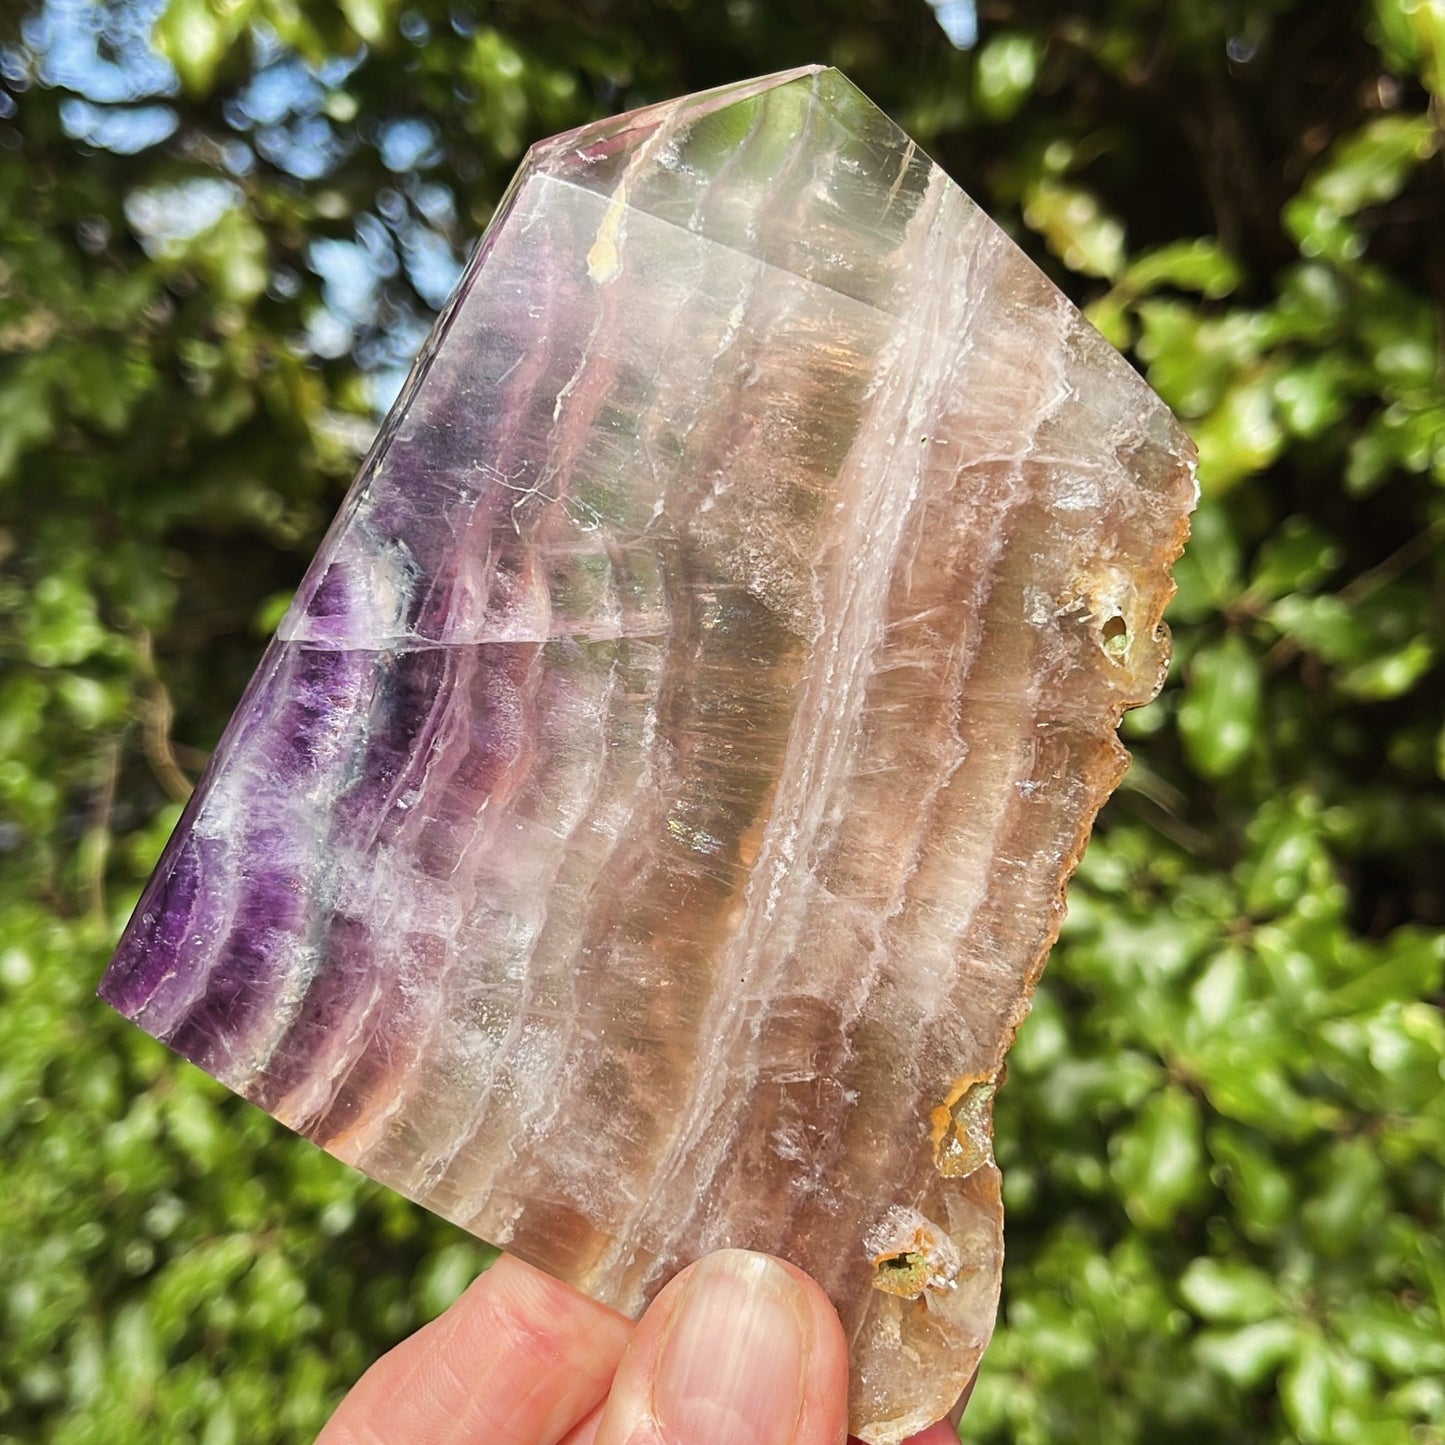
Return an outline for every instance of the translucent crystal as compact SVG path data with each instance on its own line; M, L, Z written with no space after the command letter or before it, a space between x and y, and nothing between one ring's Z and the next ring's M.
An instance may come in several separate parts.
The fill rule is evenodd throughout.
M1145 384L961 190L838 73L814 67L641 111L548 141L529 154L291 607L127 931L101 992L128 1017L283 1121L396 1190L632 1314L687 1260L728 1244L775 1251L816 1275L836 1303L853 1346L852 1428L868 1442L894 1442L946 1412L993 1328L1001 1257L1001 1209L991 1141L992 1093L1062 912L1061 888L1124 764L1117 719L1158 690L1167 650L1159 619L1194 495L1190 444Z

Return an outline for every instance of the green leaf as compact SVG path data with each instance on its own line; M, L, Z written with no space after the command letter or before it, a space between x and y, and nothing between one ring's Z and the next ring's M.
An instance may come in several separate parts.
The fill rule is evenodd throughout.
M1226 393L1243 375L1255 371L1265 337L1257 318L1246 313L1230 313L1217 318L1201 316L1197 307L1174 299L1155 297L1139 301L1136 308L1141 330L1137 351L1148 364L1149 381L1184 418L1201 418L1218 406Z
M1143 1228L1166 1228L1185 1205L1196 1199L1204 1183L1198 1107L1192 1097L1178 1088L1169 1087L1147 1100L1136 1121L1114 1141L1113 1171L1130 1214Z
M1134 295L1144 294L1163 286L1198 293L1211 299L1219 299L1232 293L1243 280L1239 265L1215 239L1206 237L1170 243L1142 254L1128 265L1119 279L1119 289Z
M1398 1377L1423 1376L1445 1376L1445 1338L1440 1333L1438 1320L1430 1311L1421 1309L1408 1310L1391 1301L1372 1300L1353 1307L1342 1325L1346 1343L1355 1355Z
M1004 121L1016 114L1027 98L1035 83L1043 48L1039 37L1020 31L996 33L978 51L976 76L977 97L980 110L989 120Z
M1318 360L1290 365L1276 376L1273 385L1273 398L1280 421L1292 435L1305 439L1317 437L1341 421L1350 406L1350 375L1338 357L1328 356Z
M265 289L268 280L266 236L256 221L242 210L234 209L226 212L213 226L196 238L191 250L211 276L219 294L225 299L243 304L255 301Z
M49 369L41 358L26 358L0 375L0 482L11 475L26 452L50 440L56 429L55 401L58 389Z
M1228 945L1216 954L1190 990L1190 1022L1206 1034L1227 1028L1243 1011L1249 998L1249 960L1243 949L1235 945Z
M1261 471L1276 459L1285 442L1285 434L1275 393L1276 375L1266 368L1242 375L1228 387L1215 408L1190 428L1199 450L1199 484L1206 495L1222 496L1243 479Z
M1294 1192L1290 1175L1275 1160L1273 1153L1253 1135L1232 1125L1220 1125L1211 1130L1208 1137L1209 1153L1219 1164L1226 1190L1247 1233L1254 1239L1269 1239L1293 1214Z
M25 620L24 632L30 660L43 667L70 666L83 661L98 651L106 642L106 633L99 623L93 593L76 574L52 573L41 580L35 588L32 606Z
M1398 73L1409 73L1420 63L1422 56L1420 37L1414 23L1414 14L1420 7L1419 0L1374 0L1371 7L1373 14L1372 37L1384 54L1387 64Z
M424 1312L429 1318L439 1315L456 1300L494 1256L494 1252L480 1244L466 1243L444 1248L434 1255L417 1280L417 1292Z
M1436 656L1433 644L1425 637L1416 637L1394 651L1372 658L1348 671L1341 679L1343 689L1354 696L1375 701L1398 697L1410 691L1434 664Z
M1260 549L1249 585L1250 596L1261 599L1276 599L1292 593L1309 593L1339 567L1344 554L1338 543L1317 524L1307 517L1295 515L1286 519Z
M236 41L247 29L255 9L255 0L168 0L156 22L153 39L156 47L173 65L187 90L196 95L204 95L210 90L220 64Z
M1374 956L1378 959L1373 966L1354 970L1346 981L1330 995L1331 1007L1338 1012L1362 1012L1389 1002L1434 997L1445 984L1445 936L1429 929L1408 926L1396 930Z
M1295 906L1312 888L1328 885L1331 875L1328 857L1320 839L1320 811L1317 801L1306 792L1281 800L1270 800L1258 813L1250 828L1251 847L1244 898L1247 909L1254 916L1271 916Z
M1401 70L1417 70L1427 86L1437 98L1445 95L1445 15L1437 0L1374 0L1374 16L1380 40L1392 65Z
M1346 486L1354 495L1369 495L1396 470L1414 473L1432 472L1437 478L1445 478L1445 398L1428 392L1399 400L1370 420L1352 443L1345 476Z
M1370 630L1344 598L1332 594L1312 597L1285 596L1265 613L1267 619L1282 634L1325 661L1334 664L1359 663L1368 658L1373 648L1373 638Z
M1383 1206L1381 1193L1382 1165L1377 1153L1367 1140L1347 1140L1332 1146L1321 1163L1324 1174L1324 1187L1304 1205L1302 1216L1314 1248L1327 1257L1342 1258L1379 1224Z
M1292 1321L1275 1319L1258 1323L1236 1331L1207 1332L1199 1337L1195 1350L1207 1367L1244 1389L1256 1388L1277 1370L1295 1351L1300 1331Z
M1429 116L1378 116L1330 148L1326 162L1312 174L1305 188L1338 215L1349 215L1396 196L1417 164L1435 154L1435 125Z
M395 0L338 0L342 14L359 39L370 45L376 45L389 35L392 14L396 7Z
M1396 197L1416 167L1433 154L1436 142L1434 122L1428 115L1380 115L1334 145L1298 195L1284 207L1284 225L1306 256L1323 255L1342 262L1354 259L1363 251L1363 241L1347 219L1367 207Z
M1280 1308L1280 1295L1274 1283L1258 1270L1238 1262L1196 1258L1180 1278L1179 1289L1184 1302L1200 1317L1212 1322L1253 1324L1270 1317Z
M1303 1445L1329 1441L1333 1438L1330 1428L1331 1420L1337 1401L1337 1391L1334 1375L1326 1346L1315 1336L1303 1335L1294 1361L1283 1373L1280 1384L1280 1395L1286 1414Z
M1042 236L1051 249L1070 269L1079 273L1113 279L1123 269L1125 233L1122 225L1102 208L1097 198L1087 191L1051 180L1043 180L1032 186L1025 202L1024 217L1028 225Z
M1222 778L1238 770L1255 745L1259 726L1262 682L1259 660L1241 636L1230 632L1219 642L1200 651L1193 660L1185 696L1179 711L1180 732L1189 756L1196 769L1207 778Z

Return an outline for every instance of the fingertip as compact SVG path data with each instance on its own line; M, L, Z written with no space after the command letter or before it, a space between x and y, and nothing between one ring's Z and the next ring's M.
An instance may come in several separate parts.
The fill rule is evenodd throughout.
M775 1261L791 1275L807 1302L813 1331L811 1362L798 1441L800 1445L839 1445L846 1440L850 1373L848 1341L836 1309L822 1287L806 1272L784 1261Z
M847 1412L847 1349L840 1322L825 1294L804 1272L764 1254L725 1249L696 1262L670 1281L645 1314L624 1355L595 1442L600 1445L843 1445Z

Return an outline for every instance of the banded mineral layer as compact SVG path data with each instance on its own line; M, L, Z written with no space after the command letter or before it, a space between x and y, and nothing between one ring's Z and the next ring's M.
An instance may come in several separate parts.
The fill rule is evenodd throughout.
M485 236L269 649L131 922L100 990L123 1014L278 1118L377 1180L634 1315L682 1264L720 1245L778 1252L823 1282L853 1343L852 1429L885 1445L943 1415L969 1377L993 1327L1003 1243L990 1111L1003 1060L1062 915L1062 888L1125 761L1116 723L1159 688L1167 654L1160 616L1194 496L1191 447L1161 402L992 222L901 131L836 72L812 67L611 119L534 147Z

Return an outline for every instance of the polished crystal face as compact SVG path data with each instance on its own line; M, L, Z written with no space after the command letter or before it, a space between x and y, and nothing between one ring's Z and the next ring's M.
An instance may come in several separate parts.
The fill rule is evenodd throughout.
M1121 711L1154 695L1166 664L1160 617L1194 493L1191 447L1160 401L999 229L889 120L836 72L813 67L586 126L531 151L303 583L129 927L101 991L120 1011L278 1118L404 1194L625 1311L636 1313L680 1265L720 1245L772 1250L813 1273L833 1297L854 1347L853 1429L868 1442L894 1442L946 1412L971 1373L993 1327L1001 1258L1001 1207L991 1139L992 1093L1062 912L1061 889L1126 758L1114 734Z

